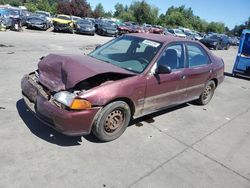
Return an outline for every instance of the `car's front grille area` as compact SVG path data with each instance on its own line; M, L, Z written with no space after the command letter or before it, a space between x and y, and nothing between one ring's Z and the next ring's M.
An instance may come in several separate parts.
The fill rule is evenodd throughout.
M29 80L31 84L37 88L37 90L42 96L48 100L50 99L51 93L49 90L50 89L48 89L40 83L39 84L38 78L36 73L31 74L29 76Z

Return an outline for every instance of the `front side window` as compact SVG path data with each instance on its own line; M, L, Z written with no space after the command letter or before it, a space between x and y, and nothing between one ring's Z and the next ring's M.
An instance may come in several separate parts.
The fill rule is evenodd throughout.
M184 68L184 57L183 48L181 44L175 44L170 46L165 49L157 63L159 65L164 65L169 66L172 70L177 69Z
M143 72L152 60L162 46L162 43L150 40L143 38L131 36L124 36L117 38L107 43L101 47L88 54L92 57L117 66L135 73L139 73Z
M196 45L189 44L187 45L187 49L188 57L189 67L194 67L198 66L207 65L209 63L209 59L207 55L206 56L205 52L201 49L202 48Z

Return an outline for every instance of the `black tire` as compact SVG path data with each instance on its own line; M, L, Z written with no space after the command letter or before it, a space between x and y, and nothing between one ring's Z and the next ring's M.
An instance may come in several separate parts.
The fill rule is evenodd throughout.
M199 98L199 100L198 98L195 102L200 105L205 105L209 103L212 98L216 87L215 82L211 80L211 81L208 82L205 87Z
M216 44L215 48L213 49L218 50L219 50L219 44Z
M225 48L225 50L228 50L230 47L229 43Z
M97 138L102 141L111 141L121 136L126 129L129 124L131 117L131 112L130 108L127 103L126 103L122 101L116 101L109 104L102 109L94 123L92 131Z

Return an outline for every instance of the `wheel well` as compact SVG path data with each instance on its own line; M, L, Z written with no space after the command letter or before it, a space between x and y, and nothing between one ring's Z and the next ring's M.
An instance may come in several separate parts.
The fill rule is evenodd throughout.
M218 80L215 78L214 78L210 80L215 82L215 86L216 88L218 84Z
M105 106L113 102L117 101L121 101L125 102L129 105L131 112L131 117L133 117L135 111L135 107L134 104L131 99L123 97L124 98L117 98L111 101L110 101L106 104L105 105Z

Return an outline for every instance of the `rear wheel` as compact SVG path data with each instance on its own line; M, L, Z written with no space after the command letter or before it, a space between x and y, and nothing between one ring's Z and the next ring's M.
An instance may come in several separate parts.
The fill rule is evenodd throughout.
M213 96L216 86L215 87L215 82L213 81L209 81L206 85L204 89L199 98L199 99L196 100L196 103L200 105L205 105L209 103Z
M94 124L93 128L93 132L94 134L99 140L104 141L111 141L121 136L126 129L130 121L131 116L131 112L130 108L127 103L126 103L122 101L116 101L111 103L104 107L98 116Z

